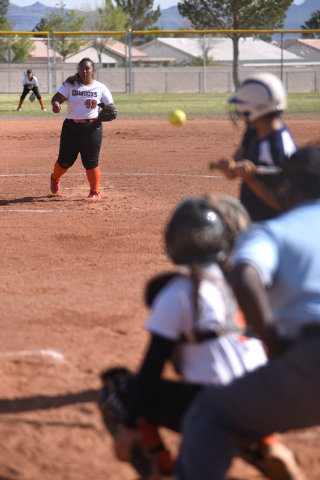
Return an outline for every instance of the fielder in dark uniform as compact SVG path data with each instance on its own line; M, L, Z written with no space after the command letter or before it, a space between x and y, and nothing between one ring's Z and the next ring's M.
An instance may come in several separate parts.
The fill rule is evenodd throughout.
M19 105L17 109L17 111L21 111L21 108L24 100L27 95L31 91L33 92L38 100L43 111L46 111L46 107L45 109L42 98L39 92L39 87L37 78L34 76L31 69L27 69L27 74L23 79L22 84L24 88L23 87L23 92L20 98Z
M86 200L101 200L101 195L99 191L100 181L100 169L98 165L99 156L102 140L102 125L98 117L100 109L98 104L102 103L114 105L112 94L106 86L94 79L94 63L90 58L85 58L80 61L77 74L68 78L53 97L51 101L53 112L58 114L61 110L61 104L67 101L67 114L61 132L59 156L54 166L54 170L51 176L51 191L54 196L60 195L60 179L75 162L80 152L82 163L85 169L90 186L90 192Z

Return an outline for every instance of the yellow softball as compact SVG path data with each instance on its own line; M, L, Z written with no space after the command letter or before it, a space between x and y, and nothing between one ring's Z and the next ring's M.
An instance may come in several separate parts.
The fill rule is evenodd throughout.
M183 111L179 109L176 109L171 112L170 113L168 118L171 125L178 127L186 123L186 115Z

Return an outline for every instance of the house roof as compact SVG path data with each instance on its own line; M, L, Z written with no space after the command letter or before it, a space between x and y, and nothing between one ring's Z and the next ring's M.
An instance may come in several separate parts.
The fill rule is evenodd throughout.
M287 48L296 43L297 43L297 39L285 39L283 42L284 49L285 48ZM279 44L280 49L281 48L281 44Z
M122 58L126 58L125 51L125 44L121 42L117 41L112 38L109 38L108 41L104 47L104 49ZM133 47L131 49L131 53L133 60L135 57L142 58L147 58L148 54L141 51ZM94 42L95 41L91 41L80 48L76 53L77 54L82 51L87 49L89 47L93 46ZM127 59L129 56L129 48L127 45ZM66 57L69 59L76 54L72 54L71 54ZM96 41L101 42L101 38L97 38Z
M284 43L285 48L286 48L291 45L296 43L304 45L312 48L318 51L320 51L320 39L295 39L297 40L292 40L290 44L286 44L286 40Z
M32 38L34 49L29 52L29 60L35 59L38 58L44 58L46 59L48 54L47 51L47 46L46 42L44 38L40 38L36 37L38 38ZM49 53L51 59L54 55L54 51L50 47L49 52ZM62 60L62 56L60 56L56 51L56 57L57 61Z
M108 50L118 54L123 57L127 56L128 58L129 56L129 48L127 45L127 51L125 54L125 44L121 42L111 39L107 44L105 48ZM143 58L143 57L147 58L149 54L142 52L134 47L131 47L131 54L132 58L136 57Z
M270 60L281 60L281 50L276 46L270 43L250 37L245 38L240 38L239 43L239 61ZM203 50L202 39L192 38L158 38L138 48L142 51L152 44L159 43L170 47L174 50L183 52L189 56L195 58L203 55ZM215 61L233 61L233 47L232 40L228 38L215 37L209 39L210 45L209 54ZM283 51L283 58L286 60L302 60L300 57L288 51ZM159 49L159 54L161 53Z

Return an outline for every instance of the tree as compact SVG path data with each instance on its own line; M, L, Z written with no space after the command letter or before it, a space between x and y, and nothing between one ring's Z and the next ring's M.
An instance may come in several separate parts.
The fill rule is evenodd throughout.
M1 61L6 61L4 55L8 48L11 47L15 55L13 62L25 62L28 58L28 53L35 48L33 42L30 38L26 36L20 37L17 35L9 35L5 37L3 34L0 38L0 57ZM5 31L13 31L14 24L16 23L7 17L7 13L9 4L9 0L0 0L0 30Z
M16 63L23 63L27 61L28 59L29 53L35 49L36 48L33 41L30 36L22 35L24 36L17 36L19 35L15 36L15 40L11 45L11 47L14 52L15 56L13 61Z
M61 1L60 6L54 9L46 9L46 17L42 18L40 22L35 27L34 31L47 31L51 32L56 31L67 31L65 32L82 31L85 20L85 16L81 13L76 12L72 10L69 12L65 10L65 5L62 0ZM80 36L73 36L57 36L55 40L56 49L63 58L64 62L67 55L77 52L81 46L86 43L86 39Z
M305 22L304 25L301 25L301 29L305 30L312 29L320 29L320 10L317 10L311 14L310 19ZM320 34L310 33L305 33L307 34L302 34L302 38L320 38Z
M173 35L169 34L161 33L163 29L156 26L150 26L152 27L148 27L147 30L151 34L145 35L144 34L143 43L147 43L158 38L160 35L162 39L163 38L168 38L172 36Z
M115 7L111 0L107 0L98 7L97 5L93 11L89 4L85 5L84 8L86 13L85 28L91 31L121 31L126 29L130 18L129 14L124 13L122 7ZM96 38L96 35L93 39L95 48L99 58L99 62L101 62L101 55L106 45L113 41L110 37Z
M180 14L191 21L192 28L197 29L241 30L252 29L277 29L283 27L286 11L294 0L184 0L178 3L178 9ZM235 88L239 87L239 39L248 35L236 33L226 34L233 41L233 79Z
M115 0L118 7L122 7L124 12L130 15L129 25L132 30L138 30L143 31L148 29L148 27L153 26L157 21L161 15L160 5L156 9L152 11L154 0ZM144 41L135 36L132 42L136 45Z

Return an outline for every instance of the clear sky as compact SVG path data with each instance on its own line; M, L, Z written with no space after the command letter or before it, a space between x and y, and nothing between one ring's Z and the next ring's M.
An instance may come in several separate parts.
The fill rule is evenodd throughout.
M89 1L83 0L63 0L66 7L71 9L74 8L81 8L81 4L89 3L92 7L96 4L101 2L93 0ZM154 7L157 7L159 5L162 10L168 8L172 6L177 5L178 0L154 0ZM22 7L27 6L34 4L38 0L12 0L10 3L17 5ZM55 0L39 0L40 3L47 6L56 6L56 4L61 2ZM294 4L301 4L306 0L294 0Z

